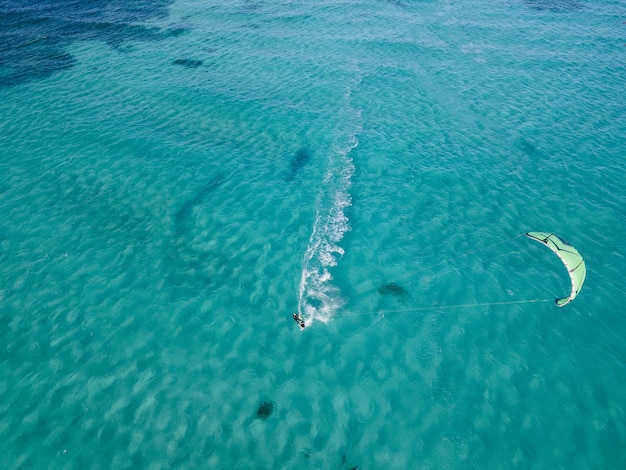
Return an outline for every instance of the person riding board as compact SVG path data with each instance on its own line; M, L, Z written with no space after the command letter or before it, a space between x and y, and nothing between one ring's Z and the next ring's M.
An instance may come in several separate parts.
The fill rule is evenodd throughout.
M296 321L302 330L303 329L305 328L305 324L301 317L298 313L293 313L292 318L293 316L294 321Z

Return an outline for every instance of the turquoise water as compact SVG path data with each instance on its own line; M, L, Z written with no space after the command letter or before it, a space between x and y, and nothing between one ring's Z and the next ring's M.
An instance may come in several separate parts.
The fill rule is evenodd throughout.
M626 5L610 1L415 1L227 2L187 0L171 2L95 2L87 10L71 2L6 2L1 11L0 94L0 462L3 468L360 468L625 468L626 284L626 173L625 152ZM567 273L554 253L523 236L527 230L553 231L570 241L585 256L589 275L579 298L561 310L552 300L569 292ZM298 309L308 326L301 332L290 316Z

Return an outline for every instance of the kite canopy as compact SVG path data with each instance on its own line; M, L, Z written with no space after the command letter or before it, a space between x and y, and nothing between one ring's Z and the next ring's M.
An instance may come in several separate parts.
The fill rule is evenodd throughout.
M530 238L535 240L545 245L557 254L567 268L571 281L572 287L570 296L556 299L557 306L562 307L566 305L574 299L580 291L584 282L586 275L586 266L583 258L577 250L577 249L567 243L555 234L544 232L529 232L525 234Z

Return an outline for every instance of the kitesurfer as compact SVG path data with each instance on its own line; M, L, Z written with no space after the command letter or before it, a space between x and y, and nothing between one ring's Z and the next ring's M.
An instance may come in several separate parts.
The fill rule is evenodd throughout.
M302 330L303 329L305 328L305 324L301 317L298 313L293 313L292 318L293 316L294 321L296 321Z

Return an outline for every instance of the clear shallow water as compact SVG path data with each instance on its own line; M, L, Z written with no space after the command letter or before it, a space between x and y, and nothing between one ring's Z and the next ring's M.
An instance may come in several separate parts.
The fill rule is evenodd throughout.
M6 468L623 468L625 359L623 274L626 208L624 149L624 7L610 2L334 2L232 2L144 2L134 10L115 4L85 12L65 3L49 4L59 23L40 21L35 7L23 7L20 26L3 10L3 32L20 31L20 40L4 33L0 98L0 212L0 457ZM588 277L580 298L562 310L550 302L568 290L566 273L553 253L519 235L528 230L552 230L571 241L587 259ZM310 326L301 333L289 316L299 307ZM256 411L267 400L276 404L273 414L263 421ZM93 28L76 19L98 17ZM448 306L521 302L454 308Z

